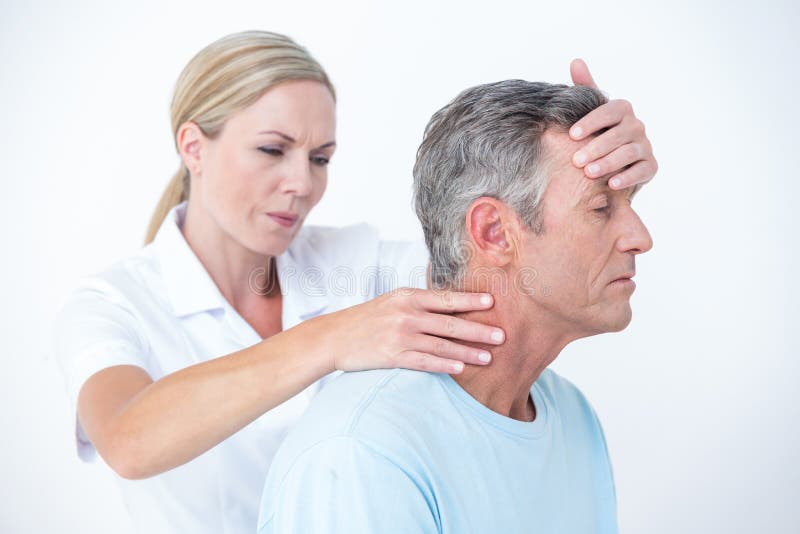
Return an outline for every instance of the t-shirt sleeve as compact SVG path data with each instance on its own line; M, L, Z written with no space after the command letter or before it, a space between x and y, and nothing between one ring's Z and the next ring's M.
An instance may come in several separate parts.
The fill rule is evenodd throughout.
M302 453L281 477L270 471L262 501L258 534L310 532L317 534L346 534L368 532L438 533L438 528L434 513L423 491L401 467L370 447L350 437L330 438Z
M75 422L75 437L78 457L88 462L96 460L96 451L84 432L77 417L77 399L81 388L88 378L104 368L119 365L132 365L140 367L149 372L147 346L141 334L137 319L130 305L110 284L99 278L86 278L70 296L57 315L53 333L53 354L63 377L70 406L70 413Z

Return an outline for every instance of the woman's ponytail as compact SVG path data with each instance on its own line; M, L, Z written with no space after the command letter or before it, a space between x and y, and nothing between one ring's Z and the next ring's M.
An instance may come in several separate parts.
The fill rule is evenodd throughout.
M189 188L189 174L188 170L182 162L179 170L175 173L165 189L152 215L148 226L144 243L146 245L153 241L155 236L170 210L177 205L188 198Z

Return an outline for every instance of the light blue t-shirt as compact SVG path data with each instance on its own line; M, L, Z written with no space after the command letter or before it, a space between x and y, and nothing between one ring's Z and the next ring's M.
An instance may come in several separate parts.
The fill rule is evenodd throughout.
M321 391L279 449L270 468L261 501L258 534L311 533L315 534L404 533L617 533L615 488L604 436L597 416L577 387L547 368L530 389L537 415L533 422L523 422L500 415L475 400L448 375L396 369L341 374Z

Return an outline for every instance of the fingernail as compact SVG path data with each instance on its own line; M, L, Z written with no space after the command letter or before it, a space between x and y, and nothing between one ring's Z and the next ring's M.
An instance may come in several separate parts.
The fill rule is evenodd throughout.
M583 152L578 151L574 156L574 162L578 165L582 165L586 162L587 158L586 154Z
M459 362L460 363L456 363L452 364L452 367L455 372L459 372L463 371L464 367L464 364Z
M609 183L611 187L615 188L620 186L620 179L616 178L612 178Z
M570 132L570 133L573 138L577 138L581 136L583 130L579 127L573 127Z
M493 341L499 342L503 341L504 335L504 334L502 330L496 330L492 332L491 337Z
M491 361L491 357L490 353L486 352L483 352L479 353L478 358L481 362L487 363Z
M592 164L588 166L588 172L593 175L597 174L599 170L599 165L597 164Z

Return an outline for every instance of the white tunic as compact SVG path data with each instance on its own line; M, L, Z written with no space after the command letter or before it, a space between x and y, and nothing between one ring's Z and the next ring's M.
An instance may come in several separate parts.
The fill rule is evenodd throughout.
M74 415L80 386L93 374L109 366L127 364L142 367L155 380L183 368L252 346L262 339L226 301L179 231L186 209L185 201L171 210L152 243L97 274L83 278L62 309L55 327L54 349L66 383ZM260 498L269 465L279 444L306 408L312 396L336 373L332 373L262 416L214 448L182 466L145 480L127 480L115 475L136 530L143 533L248 534L255 531ZM403 286L424 287L428 253L423 242L382 242L372 226L362 224L341 228L303 226L286 252L275 258L283 297L282 325L285 330L307 319L369 300L389 289ZM98 455L75 417L78 456L85 461L94 461Z

